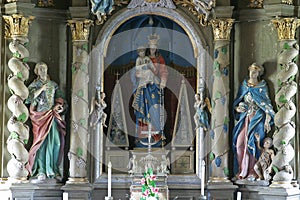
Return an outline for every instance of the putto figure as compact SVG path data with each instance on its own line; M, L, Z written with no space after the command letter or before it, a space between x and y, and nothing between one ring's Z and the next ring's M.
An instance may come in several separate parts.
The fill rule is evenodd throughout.
M30 103L30 117L32 125L33 137L33 143L29 152L29 160L27 168L29 169L30 175L34 177L37 176L38 181L42 181L48 178L56 178L57 180L61 180L60 164L62 163L65 142L64 137L66 133L65 130L65 123L62 117L63 112L66 110L66 103L58 86L54 81L51 81L47 73L48 69L47 65L42 62L36 64L34 71L38 78L29 85L29 96L25 103Z
M257 145L260 150L261 154L258 160L254 166L254 169L258 177L257 176L257 180L264 180L269 181L271 178L270 174L272 170L271 167L272 167L271 164L274 157L275 156L273 148L272 150L271 148L273 144L273 140L269 137L266 137L263 142L263 147L260 146L260 136L259 134L255 134L256 142L257 140Z
M106 101L105 103L104 99L106 96L104 92L100 92L100 87L97 86L96 89L96 93L94 98L92 99L91 104L90 117L91 115L90 122L90 127L93 127L94 130L99 122L100 123L105 127L107 127L107 125L105 124L107 116L107 115L104 111L104 110L107 106Z
M258 175L254 172L254 166L260 156L260 152L259 148L256 144L255 138L255 134L259 134L259 136L262 140L265 138L265 134L269 132L273 124L274 114L273 108L269 97L267 83L263 80L259 80L264 71L263 67L254 63L248 67L249 73L249 78L244 80L240 86L237 96L233 104L234 112L234 116L237 122L233 130L233 140L234 162L234 172L238 179L250 178L251 180Z

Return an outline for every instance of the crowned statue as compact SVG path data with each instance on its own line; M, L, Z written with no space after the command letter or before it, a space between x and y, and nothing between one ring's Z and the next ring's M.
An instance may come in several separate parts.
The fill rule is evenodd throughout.
M148 38L148 48L144 47L139 47L137 50L138 56L132 75L132 81L134 85L134 97L132 107L133 107L136 120L136 140L135 147L147 147L148 141L148 134L141 134L146 131L155 131L159 134L153 134L151 143L154 143L153 147L161 147L164 139L163 129L164 127L163 110L164 112L163 105L164 102L163 97L163 92L166 85L168 74L167 68L165 64L165 60L159 52L158 47L158 42L160 38L158 34L151 34Z

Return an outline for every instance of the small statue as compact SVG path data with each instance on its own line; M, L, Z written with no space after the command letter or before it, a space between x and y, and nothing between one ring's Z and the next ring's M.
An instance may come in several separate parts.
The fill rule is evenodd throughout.
M127 167L129 169L128 173L132 175L132 174L136 173L137 169L136 155L133 155L130 159L128 164Z
M166 155L162 155L162 159L160 169L163 174L169 174L170 165L170 161L169 158L166 157Z
M202 91L201 93L199 93L195 94L195 101L194 107L196 110L196 112L194 116L194 121L196 125L196 128L194 129L197 129L201 127L206 131L208 130L210 126L209 125L209 121L208 114L206 110L206 106L210 111L210 105L209 100L208 98L204 99L204 96Z
M96 89L96 93L95 98L92 99L91 105L91 109L90 113L91 117L90 122L90 127L93 127L94 130L99 122L100 123L105 127L107 127L107 125L105 124L107 116L107 115L104 111L104 110L107 106L107 105L104 100L104 99L106 96L104 92L100 92L100 87L97 87Z
M273 144L273 140L269 137L266 137L263 142L263 149L260 145L260 135L257 133L255 136L257 143L257 145L261 152L261 154L257 162L255 163L254 168L255 171L258 176L258 179L256 180L264 180L268 181L272 178L270 176L271 170L271 164L272 160L274 157L274 152L271 148Z

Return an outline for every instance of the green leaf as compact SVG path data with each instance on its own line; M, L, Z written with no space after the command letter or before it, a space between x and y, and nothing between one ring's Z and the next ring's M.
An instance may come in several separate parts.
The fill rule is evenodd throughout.
M278 79L277 82L278 86L281 86L282 82L282 81Z
M222 50L221 50L223 54L226 54L227 52L227 47L222 47Z
M284 141L283 139L280 143L281 145L285 145L286 143L285 139Z
M84 94L83 90L79 90L78 92L78 96L81 97L85 96L84 95Z
M72 73L73 75L76 71L76 67L73 65L71 68Z
M15 132L11 132L10 137L13 139L19 139L19 135Z
M209 157L210 161L214 160L215 156L213 152L210 152L210 153Z
M23 57L23 62L27 63L29 59L28 57L24 58Z
M14 54L13 52L13 57L20 58L21 56L21 55L17 50Z
M283 103L287 103L287 100L284 94L282 94L279 98L279 102Z
M220 99L222 95L220 91L217 91L215 94L215 98L218 99Z
M280 71L281 70L285 69L284 68L282 64L279 64Z
M229 170L226 166L223 170L225 175L228 176L229 176Z
M211 103L212 109L216 108L215 107L215 101L213 99Z
M24 122L25 122L26 118L26 114L24 113L23 113L17 117L17 121Z
M83 44L82 48L87 51L88 49L88 44L86 43L84 44Z
M82 157L83 153L83 149L80 147L77 148L77 153L76 153L78 157Z
M276 166L272 166L272 170L273 169L275 173L278 173L279 171L277 167Z
M288 43L284 43L283 48L283 49L288 50L290 47Z
M18 77L16 78L22 79L23 77L23 76L22 72L18 72L16 76Z
M229 120L227 116L225 116L224 119L224 124L228 125L229 124Z
M292 81L295 79L295 76L292 76L288 79L290 83Z
M28 139L25 139L23 140L24 144L28 144Z
M85 119L81 119L79 123L82 125L80 126L84 126L86 124L86 120Z
M214 65L214 70L219 70L220 65L217 60L216 62L215 60Z

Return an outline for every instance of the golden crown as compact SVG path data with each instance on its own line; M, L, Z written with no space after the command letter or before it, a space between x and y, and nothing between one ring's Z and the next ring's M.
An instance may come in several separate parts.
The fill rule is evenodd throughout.
M148 42L149 46L152 45L156 45L157 47L158 43L158 42L160 38L158 34L152 34L148 36Z

